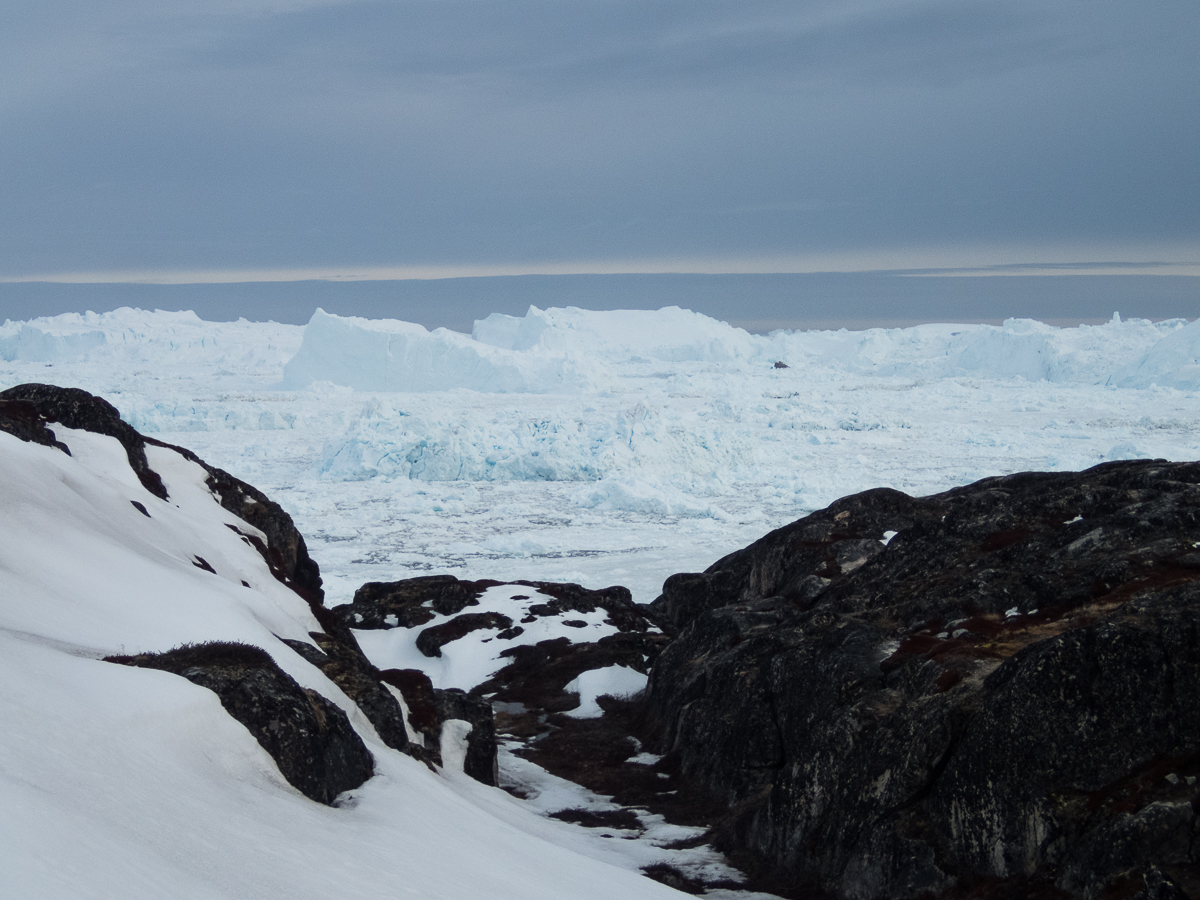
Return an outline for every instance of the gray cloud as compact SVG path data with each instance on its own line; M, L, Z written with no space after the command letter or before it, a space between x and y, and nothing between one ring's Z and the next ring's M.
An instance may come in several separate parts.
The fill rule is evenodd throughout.
M1156 3L902 0L726 3L674 0L314 2L93 2L7 5L0 28L0 274L95 268L203 267L758 255L928 245L1059 242L1063 244L1195 242L1200 235L1199 11L1193 0Z

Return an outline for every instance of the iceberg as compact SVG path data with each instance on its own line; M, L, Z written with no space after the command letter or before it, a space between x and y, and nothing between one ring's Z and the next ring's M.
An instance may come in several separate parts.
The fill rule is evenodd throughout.
M1125 388L1145 388L1155 386L1190 391L1200 390L1200 320L1196 320L1165 336L1133 363L1118 369L1109 380L1110 384Z
M106 338L103 332L92 330L73 333L57 333L22 323L17 333L0 339L0 359L7 361L59 362L77 359L105 342Z
M394 392L416 392L461 389L499 393L522 392L547 392L588 387L587 365L573 354L534 355L518 354L475 340L468 336L442 328L430 332L421 325L394 320L372 320L331 315L318 308L307 325L299 352L284 366L283 388L302 389L316 382L325 381L363 391Z

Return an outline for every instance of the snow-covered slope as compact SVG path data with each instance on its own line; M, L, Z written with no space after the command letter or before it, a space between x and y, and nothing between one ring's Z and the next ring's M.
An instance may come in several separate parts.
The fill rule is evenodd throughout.
M439 774L384 745L353 702L280 639L304 640L318 626L306 602L274 578L259 552L229 526L263 537L218 504L205 484L206 471L170 448L147 447L148 462L161 475L170 499L157 498L134 476L121 443L111 437L52 425L71 455L0 432L0 719L0 862L4 897L19 900L70 898L378 898L383 896L534 898L668 897L671 892L631 871L637 864L570 826L536 817L507 795L446 771ZM111 664L103 656L166 650L183 642L240 641L266 649L289 676L343 708L375 759L375 776L331 808L309 801L290 786L250 733L224 711L215 694L173 674Z

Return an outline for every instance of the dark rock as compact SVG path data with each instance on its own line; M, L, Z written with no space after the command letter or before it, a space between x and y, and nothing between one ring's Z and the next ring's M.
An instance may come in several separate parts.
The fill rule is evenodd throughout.
M172 672L215 692L226 711L244 725L276 762L285 779L310 799L330 805L341 792L361 786L373 773L373 760L368 750L352 728L344 712L317 693L301 687L275 664L268 653L256 647L231 643L210 643L184 646L164 653L108 657L106 661Z
M372 724L386 745L400 751L408 751L409 745L402 708L397 700L381 680L378 671L366 658L356 644L349 645L327 634L314 632L310 635L320 648L300 641L284 640L286 644L319 669L357 705Z
M69 428L88 431L116 438L125 449L130 466L148 491L163 500L167 500L167 492L159 475L150 468L144 450L145 440L138 432L120 418L120 414L110 403L83 390L28 382L0 392L0 401L22 401L32 405L44 422L59 423Z
M497 783L497 753L493 715L490 703L457 690L434 689L426 673L414 669L400 670L391 669L380 672L380 678L400 691L408 708L408 721L411 727L423 736L422 752L412 754L441 766L440 743L442 725L451 718L466 721L473 726L467 736L467 750L463 772L483 783L494 787Z
M417 648L427 657L441 657L441 646L459 639L476 630L492 629L499 630L509 629L513 623L509 617L495 612L461 614L444 623L423 629L419 634L416 641Z
M706 887L703 883L688 877L675 867L665 863L656 863L642 868L643 874L652 879L682 893L693 895L701 895L705 893Z
M506 735L530 737L553 730L545 715L578 707L579 696L565 687L585 671L620 664L645 674L666 639L643 609L634 604L628 590L619 586L596 591L569 584L521 581L514 584L535 589L548 598L531 606L522 620L526 625L542 617L558 617L563 625L578 627L587 623L569 617L573 613L593 614L603 609L606 621L619 632L592 642L573 643L568 637L505 648L499 656L510 661L483 683L473 686L469 692L434 690L427 676L414 670L388 670L379 675L404 695L410 726L422 735L425 759L440 763L438 752L442 726L450 718L471 722L466 763L467 773L488 784L495 784L495 721L489 701L514 705L520 712L505 710L502 714ZM525 632L502 612L468 612L485 590L501 584L493 581L462 582L450 576L433 576L388 583L369 583L358 590L352 602L331 610L345 628L421 628L437 616L451 617L421 630L415 644L425 656L440 656L443 647L479 630L495 630L497 641L513 640ZM513 602L528 601L531 595L513 592Z
M1175 881L1165 874L1156 866L1150 866L1143 876L1145 890L1134 895L1130 900L1189 900L1188 895Z
M0 431L13 435L23 441L54 447L70 455L70 451L66 444L59 442L52 431L46 427L46 419L38 410L36 405L26 400L0 399Z
M672 576L652 610L678 632L653 667L645 710L662 751L678 761L680 782L721 798L727 811L717 826L718 844L762 878L791 892L825 892L839 897L1129 896L1153 866L1193 894L1200 885L1200 851L1193 850L1200 796L1200 573L1187 562L1200 538L1200 464L1133 461L1106 464L1081 473L1031 473L995 478L920 500L886 489L847 497L724 558L702 574ZM1171 890L1167 883L1146 875L1146 892Z
M884 548L880 542L887 531L902 532L918 524L936 522L941 514L941 505L931 499L915 499L893 489L879 488L837 501L828 508L776 530L750 545L717 561L702 574L676 574L665 580L662 595L650 605L655 616L679 630L708 610L747 600L778 596L809 603L822 592L813 578L829 581L856 569Z
M172 449L201 466L209 473L205 483L222 507L266 535L266 545L255 535L243 532L242 537L262 555L274 577L305 599L324 628L332 634L340 631L340 623L324 608L322 581L317 563L310 558L304 539L285 510L259 490L224 471L209 465L188 450L147 438L145 442Z
M512 584L534 588L549 599L531 606L522 622L527 624L545 616L561 617L563 625L579 628L587 623L566 617L571 613L592 613L604 609L606 623L618 628L618 633L593 642L572 643L567 637L502 650L501 656L513 660L485 682L470 689L473 696L487 696L501 702L520 702L531 710L560 711L579 705L577 696L564 692L565 686L587 670L620 664L646 673L666 639L646 610L633 603L629 590L618 586L593 591L577 585L549 582L518 581ZM432 576L387 583L368 583L357 591L353 601L330 611L346 626L356 628L420 627L439 614L453 618L425 628L417 637L417 647L427 656L441 656L441 647L480 629L496 629L498 640L511 640L525 631L504 614L462 612L476 604L483 591L502 583L491 581L460 581L452 576ZM530 599L528 594L513 594L514 601Z
M590 828L606 828L643 831L644 827L636 814L628 809L598 811L575 808L562 810L550 813L548 817Z
M602 608L606 613L605 621L623 632L643 633L655 627L655 622L646 616L646 612L633 602L630 592L624 586L614 586L596 590L588 589L574 583L519 581L513 583L534 588L542 594L550 596L551 600L531 607L530 612L538 616L559 615L569 612L590 613Z
M494 787L498 782L498 767L493 712L490 703L457 689L435 690L434 701L442 726L449 720L467 721L472 727L467 736L467 750L464 762L464 772L476 780Z
M500 583L491 581L463 581L448 575L419 577L386 583L374 582L366 583L356 591L351 603L335 607L333 611L347 627L363 629L376 629L400 626L410 628L425 624L438 615L454 615L471 605L478 604L478 598L485 590Z

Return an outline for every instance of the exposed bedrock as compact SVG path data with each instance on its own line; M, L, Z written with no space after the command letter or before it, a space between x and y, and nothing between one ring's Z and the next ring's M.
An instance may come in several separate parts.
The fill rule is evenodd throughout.
M260 648L234 643L212 643L186 646L163 653L108 657L109 662L172 672L215 692L226 711L246 728L275 761L285 779L307 797L330 805L339 793L361 786L373 774L374 760L342 710L312 690L301 687Z
M1142 897L1200 896L1200 784L1200 464L1133 461L1106 464L1081 473L1031 473L993 478L924 499L882 489L847 497L717 562L704 573L672 576L652 608L678 632L652 669L646 705L661 744L689 784L723 798L730 811L717 831L720 845L778 889L859 898L1009 896Z
M544 713L569 710L579 705L579 696L565 689L584 672L619 665L645 674L667 640L645 608L633 603L628 589L617 586L592 591L575 584L526 581L509 582L465 581L447 575L418 577L389 583L367 583L356 592L352 601L329 611L347 628L370 629L407 628L417 630L416 646L426 657L441 657L443 648L479 631L494 632L498 643L514 642L498 654L497 670L486 680L470 687L469 694L502 703L522 704L534 721ZM514 604L512 616L493 611L473 611L485 591L504 584L532 589L545 598L522 611ZM603 610L605 623L616 630L594 641L576 641L574 624L579 614L592 614ZM557 620L571 635L530 643L516 641L525 632L522 626L543 619ZM445 618L435 624L428 624L440 616Z

